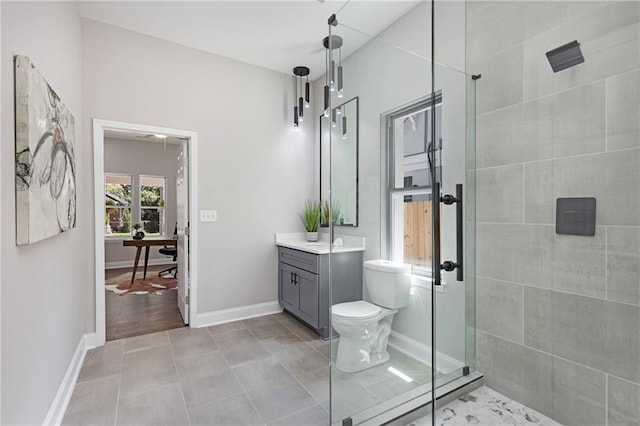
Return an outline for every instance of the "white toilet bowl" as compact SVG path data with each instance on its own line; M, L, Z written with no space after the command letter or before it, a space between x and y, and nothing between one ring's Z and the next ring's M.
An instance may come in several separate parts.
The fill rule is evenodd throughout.
M336 367L342 372L356 372L386 362L389 358L387 347L393 316L398 311L380 307L364 301L356 301L333 305L332 310L332 326L340 334L336 362Z
M355 372L370 368L385 362L390 358L387 348L393 317L397 310L408 305L409 301L411 266L382 260L364 262L365 283L373 303L363 301L359 301L336 304L332 306L332 326L340 334L336 362L336 366L340 371L349 372Z

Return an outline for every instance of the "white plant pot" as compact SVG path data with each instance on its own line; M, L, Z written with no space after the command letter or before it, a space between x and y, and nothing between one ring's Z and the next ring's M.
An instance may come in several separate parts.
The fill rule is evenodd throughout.
M307 232L306 234L306 238L308 242L314 242L318 241L318 232Z

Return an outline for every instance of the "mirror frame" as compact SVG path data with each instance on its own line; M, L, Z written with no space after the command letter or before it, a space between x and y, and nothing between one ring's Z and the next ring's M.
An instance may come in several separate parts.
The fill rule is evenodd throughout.
M359 217L359 113L359 97L355 96L332 109L340 108L349 103L355 100L356 102L356 115L355 120L356 137L355 142L356 146L355 171L356 198L355 219L354 223L346 224L334 223L334 226L354 227L358 227ZM323 200L322 197L322 175L323 171L322 164L322 149L323 143L322 122L324 117L324 113L319 116L319 167L320 171L319 186L319 197L321 205ZM321 227L328 227L330 224L321 224Z

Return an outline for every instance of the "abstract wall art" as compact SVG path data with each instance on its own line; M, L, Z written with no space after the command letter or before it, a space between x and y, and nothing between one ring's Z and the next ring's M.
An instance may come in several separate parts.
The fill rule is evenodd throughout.
M58 234L75 227L76 223L76 171L74 145L74 117L27 56L14 56L15 82L15 109L16 143L15 163L16 177L16 245L30 244Z

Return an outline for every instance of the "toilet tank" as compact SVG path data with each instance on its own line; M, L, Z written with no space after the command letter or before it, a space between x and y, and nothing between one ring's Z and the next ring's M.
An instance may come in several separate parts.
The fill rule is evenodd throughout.
M365 284L372 302L379 306L392 309L402 308L408 305L411 285L411 265L378 259L364 262L364 272Z

